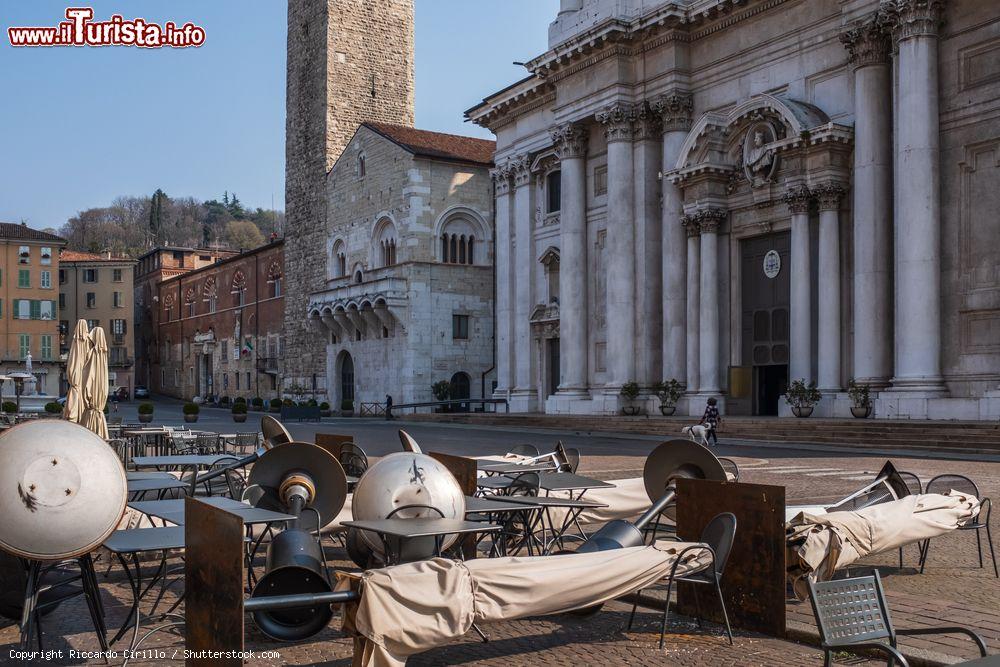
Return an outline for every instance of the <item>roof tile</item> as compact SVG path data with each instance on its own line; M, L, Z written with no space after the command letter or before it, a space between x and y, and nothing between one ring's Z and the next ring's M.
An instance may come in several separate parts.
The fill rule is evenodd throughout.
M464 136L421 130L415 128L384 123L368 122L363 124L411 152L420 156L485 165L492 165L496 145L494 141Z

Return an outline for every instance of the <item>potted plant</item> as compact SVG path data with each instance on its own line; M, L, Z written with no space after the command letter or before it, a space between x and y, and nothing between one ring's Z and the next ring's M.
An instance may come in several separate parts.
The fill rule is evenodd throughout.
M138 404L138 418L141 423L149 423L153 420L154 404L147 402Z
M3 412L9 414L13 414L17 413L17 404L12 401L4 401L2 405Z
M254 397L251 401L252 409L255 411L262 411L263 409L264 402L262 398L258 396L259 397Z
M234 423L244 423L247 419L247 406L245 402L234 402L231 411Z
M451 386L449 381L445 380L440 380L431 385L431 389L432 393L437 401L446 401L450 399ZM439 406L435 408L435 412L443 412L447 411L446 406Z
M331 413L330 404L324 401L319 404L320 412L322 417L330 417Z
M269 403L270 408L269 412L275 413L280 412L281 407L282 403L281 399L277 398L272 398Z
M345 417L349 417L353 416L354 409L354 405L352 399L343 399L341 403L341 415Z
M853 404L851 408L852 415L856 418L866 418L870 416L872 412L872 406L869 385L856 383L853 379L848 384L848 394Z
M62 412L62 406L57 402L47 402L44 407L45 412L49 415L54 415Z
M630 416L638 415L640 408L634 404L635 399L639 396L640 390L638 383L630 380L621 386L620 394L625 400L627 404L622 407L623 414Z
M230 397L227 395L225 395L220 398L218 402L220 407L226 408L230 406Z
M184 403L182 410L184 417L184 422L191 423L197 422L200 409L199 405L194 402Z
M814 382L806 384L804 378L792 381L787 390L785 397L786 402L791 406L792 413L797 417L804 418L808 417L812 414L815 404L821 400L821 395Z
M660 401L660 410L662 415L667 416L673 415L676 409L676 404L682 394L682 386L676 379L672 378L668 380L658 382L653 385L653 389Z

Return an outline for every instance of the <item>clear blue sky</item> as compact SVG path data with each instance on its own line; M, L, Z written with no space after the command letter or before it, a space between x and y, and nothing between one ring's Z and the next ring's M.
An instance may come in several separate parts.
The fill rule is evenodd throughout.
M27 221L34 227L59 227L78 210L105 205L118 195L148 195L159 187L171 195L213 199L226 190L237 193L246 206L283 207L286 7L284 0L94 0L86 3L6 0L0 8L0 221ZM524 76L524 70L510 63L528 59L545 51L547 27L558 11L559 0L416 0L416 121L419 128L489 137L489 133L463 122L462 112L487 95ZM206 28L206 45L196 49L82 48L10 48L6 32L7 26L56 26L67 6L93 6L96 20L105 20L115 13L161 23L191 21Z

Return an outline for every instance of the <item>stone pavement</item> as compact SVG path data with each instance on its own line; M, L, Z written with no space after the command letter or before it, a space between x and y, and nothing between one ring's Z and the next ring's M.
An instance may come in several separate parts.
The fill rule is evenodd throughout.
M807 644L739 633L734 647L730 647L716 626L708 625L702 630L688 620L672 621L665 651L657 651L658 612L644 608L633 632L623 633L629 606L615 601L590 618L566 615L490 624L484 628L494 641L484 644L472 633L461 641L411 659L410 665L577 665L590 663L652 665L822 665L821 652ZM926 574L915 574L916 547L907 547L905 569L899 570L896 552L867 559L858 567L878 566L884 578L895 625L903 627L967 623L985 637L993 650L1000 652L1000 582L993 575L986 550L986 568L979 569L974 534L957 531L934 540ZM854 489L881 467L885 458L809 455L737 456L746 449L723 447L720 454L735 455L742 468L742 481L785 485L790 503L837 499ZM337 620L311 640L294 645L274 644L249 631L247 649L276 652L274 656L255 657L248 665L350 665L351 642L340 633ZM66 603L43 620L46 649L95 650L97 646L82 599ZM935 474L946 471L970 474L990 497L1000 495L1000 464L916 459L896 459L897 467L917 473L925 483ZM619 456L609 442L583 452L580 472L607 479L639 475L644 457L637 448ZM976 656L972 644L958 636L906 638L900 643L909 654L929 659L931 664L950 663ZM177 635L156 634L143 647L164 651L130 663L136 665L181 665L183 642ZM106 580L100 575L111 628L122 623L129 594L118 569ZM808 642L816 634L809 603L790 603L787 610L791 638ZM43 664L11 660L8 651L18 643L16 625L0 625L0 664ZM336 566L346 566L342 550L330 550ZM841 655L842 664L868 664L866 660ZM475 438L472 431L455 432L455 439ZM67 658L47 664L88 664Z

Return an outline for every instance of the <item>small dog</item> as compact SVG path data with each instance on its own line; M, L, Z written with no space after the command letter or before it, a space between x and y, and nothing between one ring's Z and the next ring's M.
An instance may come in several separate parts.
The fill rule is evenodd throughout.
M704 446L708 447L707 435L710 430L709 425L700 424L690 426L686 426L681 429L681 432L689 437L694 442L702 444Z

